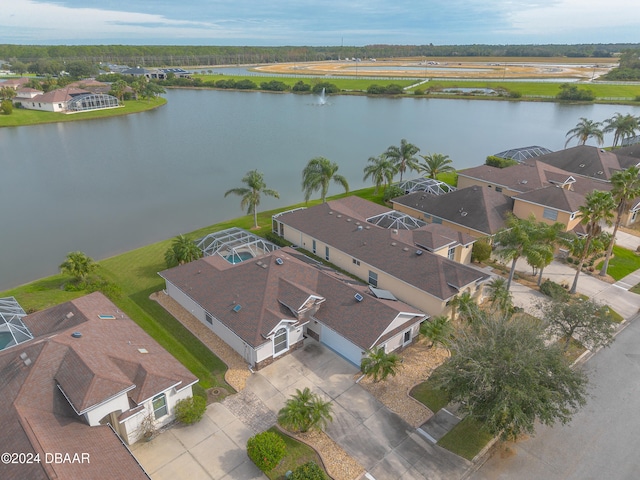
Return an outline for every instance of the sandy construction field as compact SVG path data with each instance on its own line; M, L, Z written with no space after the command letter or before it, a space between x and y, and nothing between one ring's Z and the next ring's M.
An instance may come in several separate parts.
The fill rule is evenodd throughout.
M336 76L367 76L433 78L471 78L498 79L572 79L589 80L597 78L617 66L617 59L565 59L523 59L494 57L496 58L458 58L371 60L351 60L316 62L288 63L260 66L251 69L258 72Z

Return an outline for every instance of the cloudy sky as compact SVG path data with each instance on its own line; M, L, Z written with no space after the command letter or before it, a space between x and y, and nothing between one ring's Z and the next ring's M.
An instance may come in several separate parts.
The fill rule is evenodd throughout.
M639 41L640 11L635 0L279 0L52 0L0 0L0 43L33 44L165 44L188 45L347 45L360 46L370 44L475 44L570 43L634 43Z

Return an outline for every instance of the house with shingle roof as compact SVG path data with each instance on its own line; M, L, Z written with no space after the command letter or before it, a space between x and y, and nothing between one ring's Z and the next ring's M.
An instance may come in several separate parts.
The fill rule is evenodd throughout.
M477 295L481 294L481 285L489 276L471 267L452 260L445 256L434 254L423 247L413 235L421 229L403 230L396 228L384 228L357 217L345 214L342 199L331 201L305 209L284 212L273 217L273 231L299 247L307 250L368 283L375 288L381 288L389 291L400 300L421 310L431 316L439 315L448 310L448 304L457 295L466 291ZM471 245L459 247L471 251Z
M513 210L513 200L509 197L492 189L484 188L475 185L440 195L433 195L423 192L414 192L391 200L394 209L413 216L433 224L440 224L461 233L478 238L493 235L505 226L506 215Z
M550 224L558 222L565 225L565 231L573 231L580 223L581 215L580 217L579 207L584 204L585 198L583 195L568 189L557 186L549 186L540 189L514 196L513 213L518 218L527 218L532 215L538 220Z
M637 163L638 162L626 157L620 150L610 151L595 147L586 145L580 145L574 147L540 156L538 160L546 164L559 168L572 174L600 180L609 181L612 174L619 170L623 170Z
M88 454L88 461L56 464L43 462L26 465L2 465L2 478L25 479L81 478L86 479L120 478L149 479L126 446L141 437L140 425L143 418L149 415L159 427L173 420L175 402L192 396L191 387L198 379L102 294L97 292L24 317L22 321L34 338L0 351L0 394L4 401L4 408L0 410L0 423L3 429L0 444L1 451L32 452L45 458L45 452Z
M342 356L358 366L367 350L381 347L389 352L410 344L418 335L420 323L426 319L425 314L419 310L356 281L320 265L290 248L285 248L234 264L217 255L210 256L161 272L160 276L165 279L167 293L242 356L250 367L260 369L284 355L301 347L305 337L310 337L327 345Z

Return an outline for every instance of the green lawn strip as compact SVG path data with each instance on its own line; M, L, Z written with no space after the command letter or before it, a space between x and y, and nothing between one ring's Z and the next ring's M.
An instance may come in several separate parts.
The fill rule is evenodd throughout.
M640 294L640 283L638 284L628 290L633 293Z
M437 442L438 445L466 459L471 460L492 440L493 436L483 428L481 423L471 417L467 416Z
M635 252L619 246L613 246L613 255L609 263L607 273L616 280L619 280L639 269L640 269L640 256ZM600 270L602 268L603 260L596 265L596 270Z
M68 292L63 289L64 283L68 281L69 277L59 274L52 276L43 278L25 285L14 288L0 293L0 297L7 297L11 296L15 297L26 312L30 313L48 308L77 298L86 294L86 292L78 291Z
M619 313L614 310L609 306L607 306L608 311L612 321L616 323L620 323L625 319ZM635 292L633 293L637 293L639 292Z
M410 395L423 404L433 412L435 413L446 406L449 402L449 396L443 391L432 386L430 380L427 380L419 384L412 388Z
M0 114L0 127L37 125L48 123L67 122L110 117L125 115L153 109L166 104L167 100L161 96L156 98L147 100L129 100L124 102L124 106L118 108L88 111L73 114L69 114L31 110L15 107L11 115L4 115Z
M458 180L458 176L457 172L445 172L437 175L437 179L454 187L458 186L457 185Z
M575 362L586 350L586 349L579 341L572 337L567 348L563 353L564 357L571 363ZM565 338L559 340L562 349L564 345Z
M275 433L285 441L286 447L286 455L277 467L271 471L266 473L267 477L273 480L284 480L286 472L295 470L295 468L308 462L313 461L319 465L324 470L322 462L319 456L314 449L304 443L297 440L286 434L277 427L273 426L268 431Z

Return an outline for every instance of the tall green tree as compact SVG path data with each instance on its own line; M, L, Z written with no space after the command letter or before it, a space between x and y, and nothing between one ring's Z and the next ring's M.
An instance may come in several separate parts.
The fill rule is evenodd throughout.
M513 309L513 300L508 288L507 287L507 281L502 277L497 276L487 284L488 298L494 311L500 312L505 315L510 315L510 313Z
M617 205L615 222L611 240L608 245L604 262L599 275L604 276L606 275L616 236L621 223L622 217L629 209L630 203L633 199L640 197L640 168L637 166L633 166L623 171L617 171L612 175L610 180L613 186L611 193Z
M12 100L17 94L16 90L10 87L1 87L0 90L0 101L5 100Z
M396 167L388 158L383 155L375 157L369 157L367 166L364 169L364 173L363 182L371 178L375 186L375 193L377 195L380 185L384 184L384 190L391 184L396 173Z
M452 309L452 321L455 317L457 309L458 316L461 320L469 323L473 322L481 313L476 299L467 290L461 294L454 297L450 302Z
M605 120L606 125L603 131L605 133L614 132L613 148L617 147L618 142L625 138L634 136L636 131L640 128L638 116L636 117L630 114L623 115L617 112L612 118Z
M579 257L579 263L577 267L577 271L570 291L572 294L576 293L579 276L585 261L590 251L590 248L593 241L601 232L601 224L604 223L608 226L612 226L613 213L616 208L616 204L611 192L599 191L595 190L586 195L585 204L580 206L579 210L581 217L581 222L585 227L587 235L586 236L583 249Z
M197 246L195 242L189 238L179 234L173 241L170 247L165 253L165 261L168 268L172 268L176 266L191 262L202 257L203 254L201 249Z
M604 136L601 122L597 122L581 117L579 123L572 129L567 132L566 136L569 136L565 144L565 148L572 139L577 138L578 140L578 145L585 145L589 138L595 138L598 145L602 145L604 141Z
M340 185L344 188L345 192L349 192L349 186L345 177L336 173L340 167L337 164L323 157L315 157L308 162L302 173L302 186L306 202L308 202L313 192L321 191L321 201L325 204L330 182L332 181Z
M421 150L418 147L410 143L405 139L401 139L400 146L389 146L383 155L393 162L398 172L400 172L400 181L402 181L404 173L408 170L418 171L418 160L415 155Z
M419 171L424 172L426 176L433 179L437 179L438 175L442 173L454 172L456 170L452 165L452 160L446 155L435 153L434 154L424 155L419 155L425 162L419 163L418 167Z
M266 188L266 184L262 173L256 170L251 170L244 175L242 181L247 187L241 187L233 188L225 192L225 197L231 194L237 195L242 197L241 202L241 208L247 208L247 214L253 214L254 218L254 227L258 229L257 214L257 208L260 203L262 194L263 195L279 198L279 193L274 190Z
M446 392L452 401L460 403L462 411L480 422L494 435L499 435L504 439L515 439L521 435L534 433L536 420L545 425L553 425L556 421L566 425L577 410L585 404L587 378L584 374L571 368L557 345L545 343L544 325L518 316L509 319L501 315L489 315L457 332L451 346L452 356L433 373L431 380L434 386Z
M400 357L394 353L386 353L384 346L367 351L366 355L362 360L361 365L361 369L364 375L373 378L374 382L384 380L390 375L395 377L401 366Z
M538 276L537 285L540 286L542 282L543 271L553 260L556 246L560 241L560 236L565 227L562 223L557 222L551 225L544 222L538 222L532 234L536 236L533 239L533 248L529 248L525 253L527 262L534 270L534 276L537 270Z
M607 307L590 299L580 300L572 302L553 301L545 303L542 307L542 318L548 325L548 333L553 337L557 337L563 341L563 348L566 352L569 346L571 338L575 336L584 346L593 351L601 347L609 346L614 340L613 334L615 324L611 318Z
M431 341L431 347L439 346L448 347L452 338L454 331L454 329L450 320L447 316L441 315L439 316L433 317L422 323L420 327L420 334L424 336Z
M331 402L325 402L316 394L312 393L308 386L302 390L296 389L296 394L292 395L286 402L284 407L278 412L278 422L284 427L295 432L306 432L312 429L323 430L332 419L332 406Z
M71 276L77 281L84 281L97 267L97 265L91 257L80 251L75 251L67 254L66 259L59 267L62 272Z

